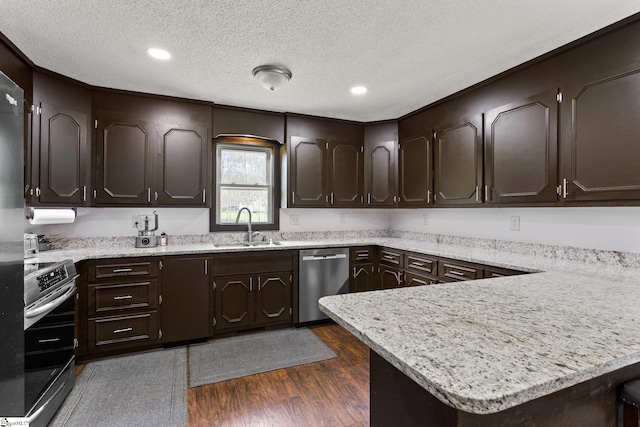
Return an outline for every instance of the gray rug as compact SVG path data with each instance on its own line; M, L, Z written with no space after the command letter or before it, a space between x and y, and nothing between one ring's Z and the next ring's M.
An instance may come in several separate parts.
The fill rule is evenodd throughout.
M189 346L190 387L194 387L260 373L333 358L337 357L335 353L310 330L306 328L273 331L213 340L207 343Z
M186 349L182 347L173 349L161 350L88 363L78 379L74 388L49 427L112 427L116 426L157 427L184 427L187 421L186 382Z

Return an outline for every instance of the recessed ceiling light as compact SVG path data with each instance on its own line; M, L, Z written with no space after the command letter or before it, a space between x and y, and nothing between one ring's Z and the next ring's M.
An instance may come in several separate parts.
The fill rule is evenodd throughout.
M362 86L356 86L351 88L351 93L355 95L361 95L367 93L368 89L366 87Z
M167 60L171 58L171 54L165 50L157 48L149 48L148 47L147 52L151 57L162 60Z

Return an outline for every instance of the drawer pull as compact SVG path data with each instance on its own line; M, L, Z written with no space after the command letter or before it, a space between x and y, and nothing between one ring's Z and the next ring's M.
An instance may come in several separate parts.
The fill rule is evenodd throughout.
M119 269L115 269L114 268L113 273L115 273L132 272L134 270L131 268L121 268Z
M52 338L50 339L41 339L37 341L40 343L51 343L60 341L60 338Z
M128 332L132 331L134 329L131 327L127 327L129 328L125 328L114 330L113 334Z
M464 273L459 271L454 270L450 270L450 272L449 273L454 275L463 276L464 276Z
M413 261L411 265L413 266L422 267L425 265L422 263L414 262Z
M131 295L125 295L121 296L114 296L113 299L116 300L122 300L131 299L134 297Z
M391 260L394 260L395 258L394 256L390 255L383 255L383 258Z

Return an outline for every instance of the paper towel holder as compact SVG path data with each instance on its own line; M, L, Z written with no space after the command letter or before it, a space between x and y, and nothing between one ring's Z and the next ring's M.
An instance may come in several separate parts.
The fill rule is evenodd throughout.
M25 218L28 220L32 220L34 217L34 213L36 208L32 207L25 207ZM74 215L74 218L77 218L77 208L73 207L69 208L38 208L36 209L43 210L69 210L73 211Z

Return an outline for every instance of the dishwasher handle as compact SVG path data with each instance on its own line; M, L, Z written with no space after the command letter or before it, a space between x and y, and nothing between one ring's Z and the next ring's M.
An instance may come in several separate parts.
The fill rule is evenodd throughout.
M337 254L317 255L313 255L303 256L302 259L304 261L328 260L337 259L343 259L347 258L347 254L339 253Z

